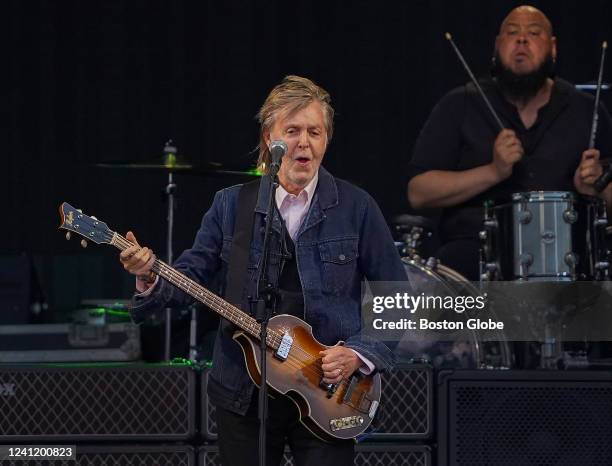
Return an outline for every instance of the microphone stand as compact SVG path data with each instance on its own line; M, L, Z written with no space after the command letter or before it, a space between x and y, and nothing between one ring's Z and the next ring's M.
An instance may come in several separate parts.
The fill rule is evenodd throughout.
M262 263L259 273L255 300L251 300L251 308L255 307L255 317L260 326L260 357L261 379L258 403L258 412L260 424L259 437L259 466L266 466L266 426L268 410L267 385L267 328L269 319L275 313L279 294L278 287L278 279L274 282L269 279L270 272L269 268L271 251L270 243L271 231L275 211L275 194L279 183L277 174L281 164L271 163L269 175L261 180L269 179L267 190L269 195L266 216L266 222L262 254ZM281 263L278 269L280 275Z

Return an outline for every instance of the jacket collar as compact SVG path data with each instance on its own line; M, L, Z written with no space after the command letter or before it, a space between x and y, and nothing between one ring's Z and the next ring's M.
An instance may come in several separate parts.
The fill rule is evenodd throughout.
M334 178L324 167L320 166L318 173L319 178L316 190L312 201L311 210L316 203L321 210L326 210L338 204L338 190L336 182ZM261 179L258 195L258 200L255 208L255 212L265 214L267 210L269 195L268 189L270 176L265 174Z
M338 205L338 190L336 182L333 176L324 168L320 165L318 173L318 183L309 210L298 231L296 241L303 232L313 227L324 220L326 216L324 211ZM254 212L265 215L267 211L267 207L270 194L268 190L269 182L269 175L264 175L261 180L258 196L258 201ZM280 232L282 228L278 214L278 210L276 210L273 219L272 227L275 231Z

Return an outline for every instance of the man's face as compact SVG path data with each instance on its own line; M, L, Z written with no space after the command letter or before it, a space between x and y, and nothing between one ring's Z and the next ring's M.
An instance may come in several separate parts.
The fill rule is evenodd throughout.
M265 135L265 142L269 145L272 140L283 140L287 145L288 149L282 160L281 166L278 174L280 184L290 193L297 194L312 180L320 165L326 149L327 141L324 113L320 103L315 101L304 108L288 115L281 112L277 117L268 134Z
M550 24L544 15L537 9L526 7L521 7L512 11L503 22L496 40L496 51L503 65L517 75L522 75L531 73L538 69L550 55L554 61L556 57L556 38L551 35Z

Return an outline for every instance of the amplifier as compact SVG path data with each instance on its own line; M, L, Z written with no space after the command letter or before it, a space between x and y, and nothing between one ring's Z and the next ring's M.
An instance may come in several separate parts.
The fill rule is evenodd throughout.
M610 466L612 460L612 373L588 371L466 371L444 372L439 374L438 425L438 465L469 466L491 465L502 466L538 466L571 465Z
M76 445L76 461L48 460L35 461L31 460L21 461L5 460L0 463L4 466L50 466L114 466L137 465L152 465L195 466L195 453L193 447L177 445L110 445L86 446Z
M355 448L354 466L429 466L432 464L431 459L431 450L429 446L389 443L391 444L367 444L357 444ZM210 445L199 448L198 455L198 466L222 466L217 445ZM295 466L295 462L289 449L286 450L281 461L281 466Z
M392 371L382 374L382 388L381 403L372 427L373 431L364 435L369 439L390 440L426 439L431 437L433 432L433 370L431 366L412 364L400 364ZM217 440L217 430L215 418L215 407L209 402L206 390L210 370L202 372L201 433L208 440Z
M367 439L394 440L426 439L433 435L433 370L431 366L418 364L399 364L392 370L382 374L382 384L381 403L373 423L372 431Z
M113 323L105 325L73 324L50 324L6 325L0 326L0 363L35 363L58 362L95 362L110 361L123 362L139 360L141 356L140 335L139 326L132 323Z
M97 440L133 441L188 440L195 434L196 395L195 372L186 365L145 364L103 365L53 365L0 365L0 443L28 442L32 443L55 442L71 443Z
M216 409L214 405L210 401L207 393L207 389L210 370L208 369L201 372L201 401L200 405L201 411L201 415L200 419L201 423L200 432L203 437L208 440L216 440L218 436L217 433L217 427L215 415Z

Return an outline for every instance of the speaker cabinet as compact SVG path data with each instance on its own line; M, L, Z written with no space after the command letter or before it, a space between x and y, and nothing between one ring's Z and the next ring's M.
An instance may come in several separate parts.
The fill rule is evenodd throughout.
M547 466L572 465L609 466L612 462L612 373L587 371L582 372L532 371L457 371L439 373L439 411L438 465L469 466L491 465L502 466Z
M114 441L180 441L192 438L195 433L196 396L195 375L190 367L164 364L101 365L30 366L4 365L0 367L0 443L28 442L32 443L57 442L70 443L105 440Z

